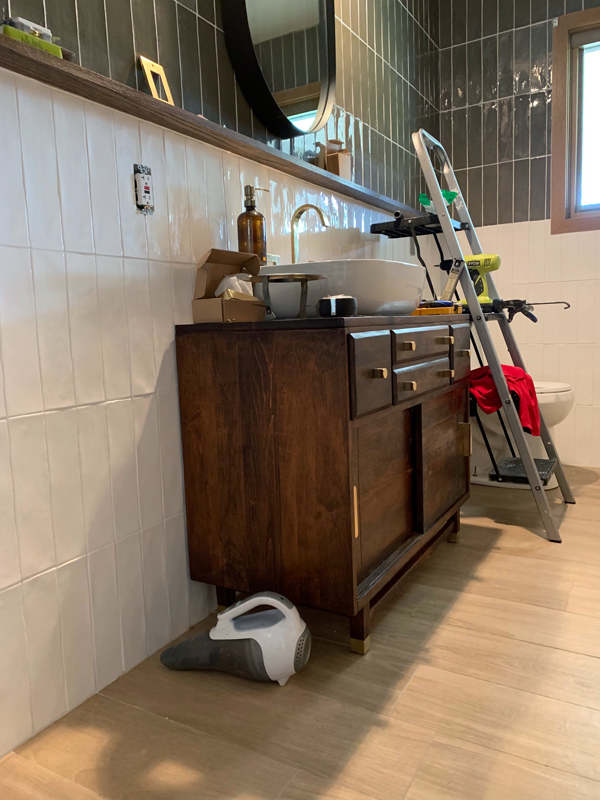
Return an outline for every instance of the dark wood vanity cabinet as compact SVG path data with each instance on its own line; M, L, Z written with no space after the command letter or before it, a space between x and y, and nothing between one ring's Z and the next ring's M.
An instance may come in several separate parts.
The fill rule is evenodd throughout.
M470 439L468 416L468 321L456 316L423 318L401 317L349 318L178 326L176 337L190 568L192 579L216 585L225 602L236 592L279 591L296 603L350 616L351 644L359 653L368 650L370 605L399 577L406 572L444 535L458 530L459 508L468 499Z

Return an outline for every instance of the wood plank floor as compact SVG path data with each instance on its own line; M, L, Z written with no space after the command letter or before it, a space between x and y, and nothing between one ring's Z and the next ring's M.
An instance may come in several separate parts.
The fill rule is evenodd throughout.
M163 668L155 655L0 761L0 799L5 800L190 800L200 798L254 800L600 800L600 472L573 468L568 473L579 504L566 508L554 497L555 512L562 517L562 546L545 542L529 492L474 487L471 501L463 510L461 544L442 543L432 557L384 599L375 613L371 653L360 658L347 650L347 622L339 617L307 611L304 615L314 635L310 664L285 687L258 684L215 673L173 673ZM196 628L202 630L214 624L213 617Z

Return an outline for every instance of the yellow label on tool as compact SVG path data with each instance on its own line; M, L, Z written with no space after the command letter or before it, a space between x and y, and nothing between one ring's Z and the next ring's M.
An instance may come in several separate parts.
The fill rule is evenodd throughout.
M497 254L483 254L479 255L473 255L468 257L465 263L469 269L476 269L482 272L491 272L499 269L501 265L501 257Z

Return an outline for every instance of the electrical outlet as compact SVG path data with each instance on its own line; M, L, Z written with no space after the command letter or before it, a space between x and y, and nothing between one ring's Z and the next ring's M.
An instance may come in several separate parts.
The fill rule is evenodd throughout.
M139 164L134 164L135 203L137 208L145 214L152 214L154 211L154 205L152 175L150 167Z

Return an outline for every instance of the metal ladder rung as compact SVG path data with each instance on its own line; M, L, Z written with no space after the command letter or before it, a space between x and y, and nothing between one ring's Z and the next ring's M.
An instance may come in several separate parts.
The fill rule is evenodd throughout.
M522 458L507 457L500 460L497 464L499 475L492 471L489 474L490 480L508 483L523 484L528 484L529 482ZM533 459L537 469L543 486L547 486L553 474L557 463L557 459Z

